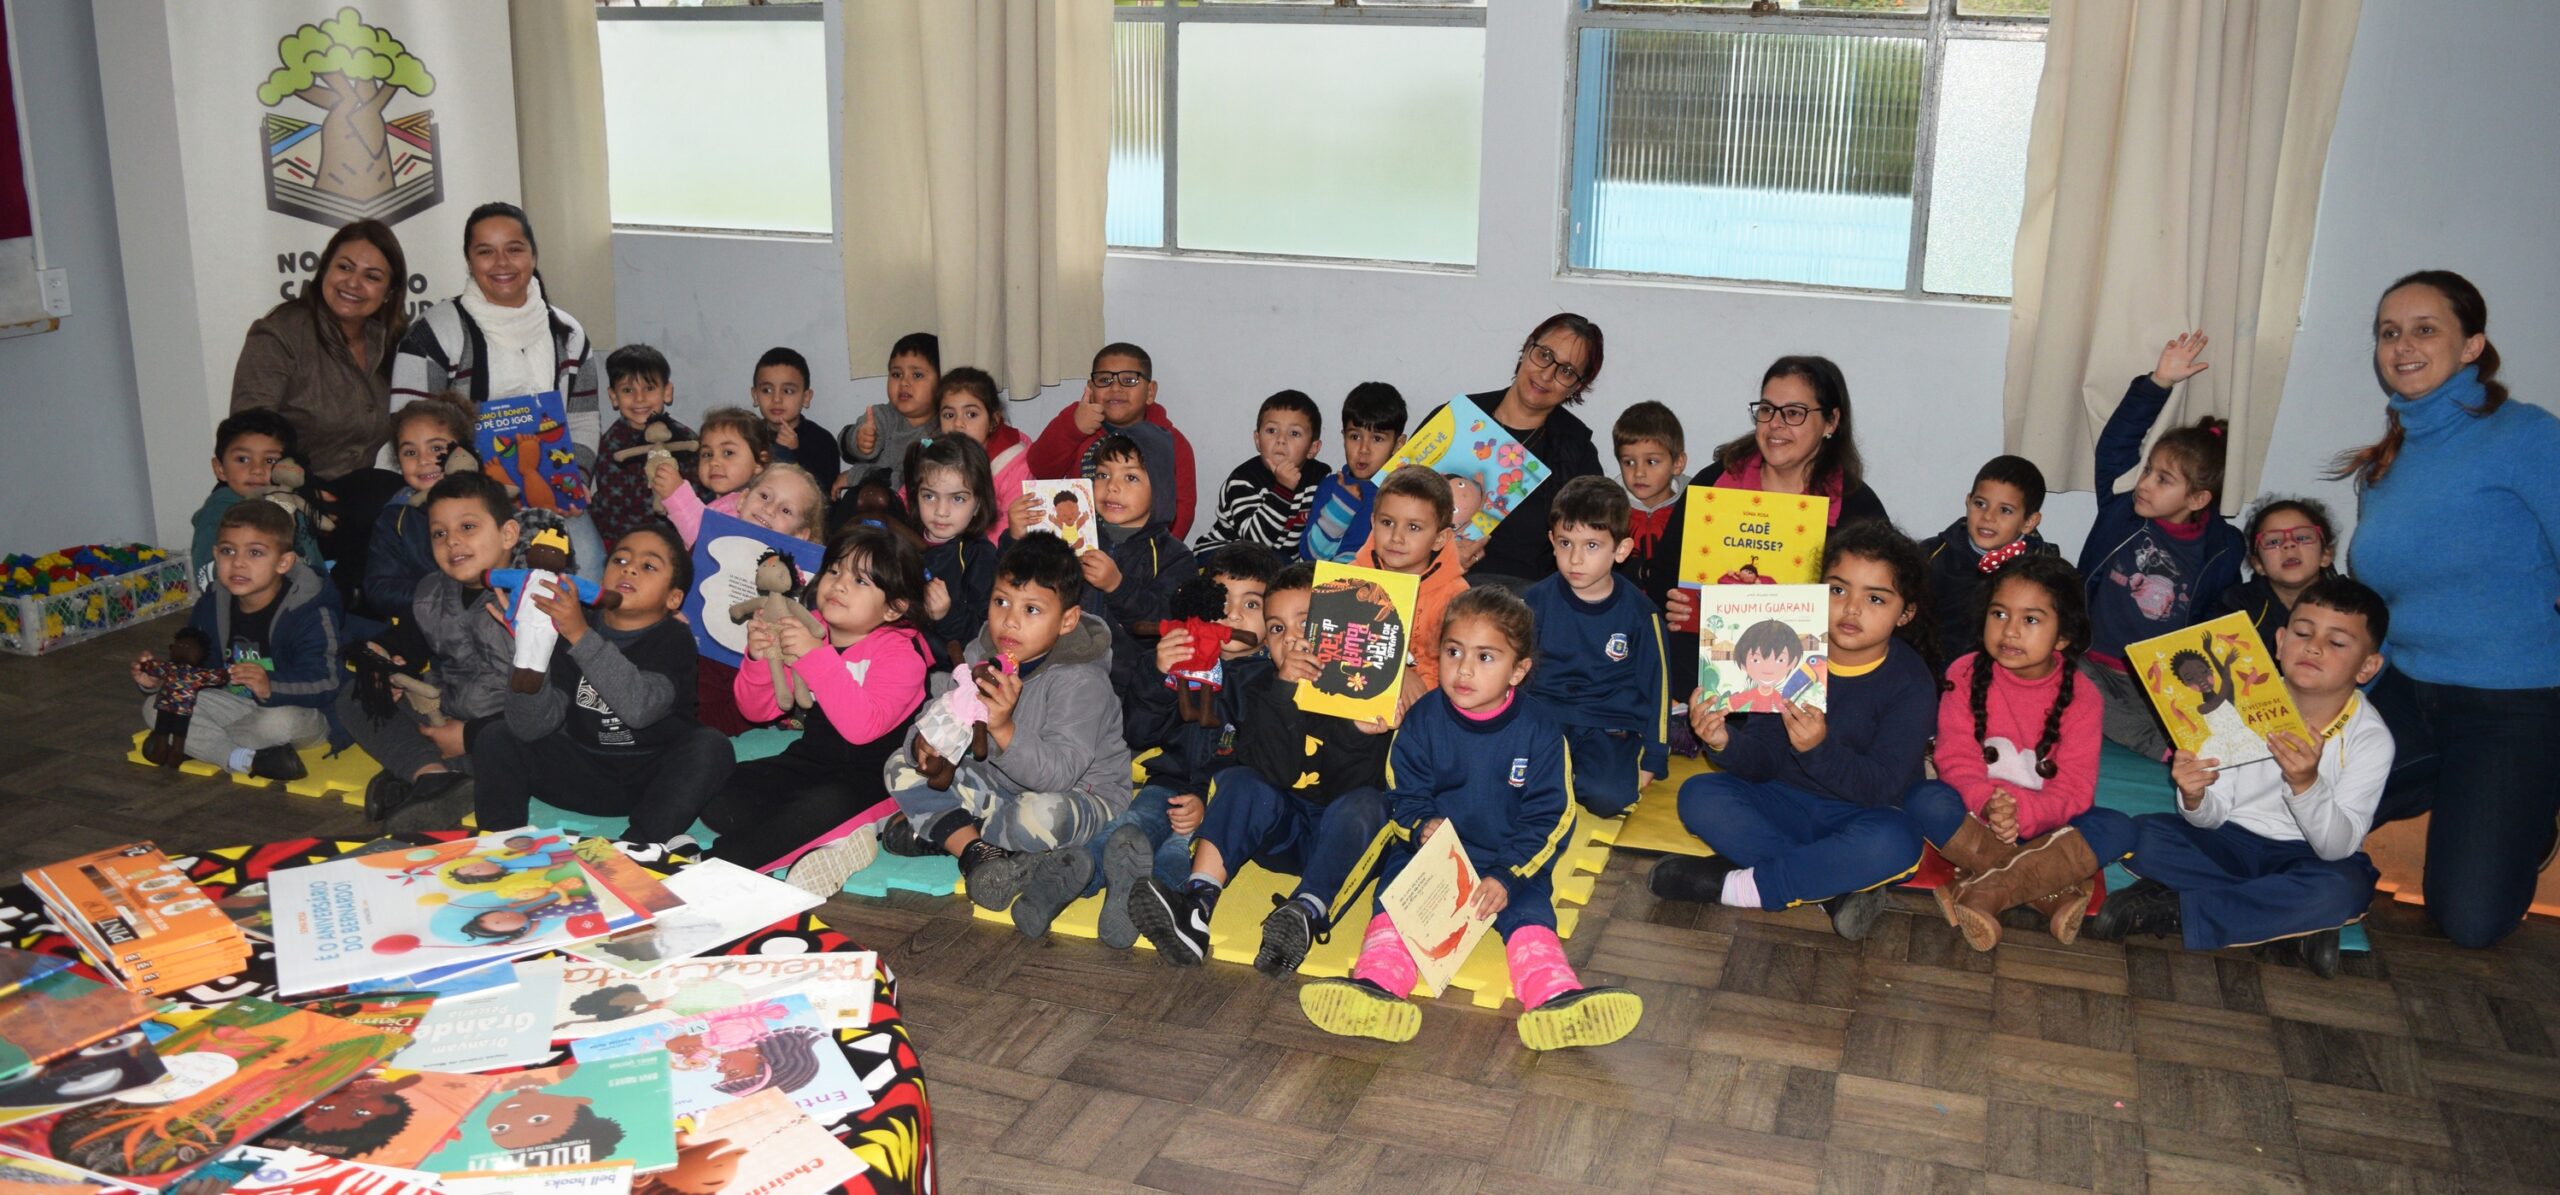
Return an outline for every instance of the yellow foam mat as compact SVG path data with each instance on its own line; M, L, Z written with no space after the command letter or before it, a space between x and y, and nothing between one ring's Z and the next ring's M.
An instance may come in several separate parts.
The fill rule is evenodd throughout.
M1230 882L1211 922L1212 955L1219 961L1249 966L1260 946L1262 919L1293 890L1295 879L1249 863ZM1606 868L1611 839L1620 824L1578 813L1573 842L1559 855L1553 881L1558 937L1571 938L1579 920L1579 906L1589 903L1596 877ZM1309 978L1346 977L1357 958L1362 932L1374 911L1373 887L1327 940L1314 945L1298 972ZM1512 995L1507 963L1499 939L1489 934L1454 976L1450 987L1464 991L1475 1006L1499 1008ZM1053 920L1050 932L1089 939L1097 937L1100 895L1072 903ZM973 906L976 918L1010 926L1010 915ZM1139 949L1152 949L1142 936Z
M339 800L351 805L362 805L365 786L381 771L380 766L360 749L352 746L332 757L326 742L302 750L300 754L308 773L301 779L281 783L285 790L297 796ZM191 758L182 761L178 770L190 775L209 777L228 775L235 783L255 787L277 787L277 781L234 773ZM130 762L146 767L156 767L142 756L140 747L148 732L136 732L127 756Z
M1668 774L1647 788L1618 825L1613 845L1620 848L1705 857L1714 851L1683 827L1677 811L1677 789L1691 777L1713 770L1703 759L1675 755L1670 758Z

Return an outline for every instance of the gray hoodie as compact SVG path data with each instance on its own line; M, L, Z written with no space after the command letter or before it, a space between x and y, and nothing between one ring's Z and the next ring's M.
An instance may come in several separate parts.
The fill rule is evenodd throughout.
M958 768L968 783L1012 797L1028 792L1080 792L1101 800L1116 812L1127 808L1132 796L1131 755L1123 739L1120 701L1113 692L1110 674L1111 638L1105 619L1087 610L1074 630L1062 635L1024 684L1014 714L1015 730L1011 747L999 749L991 742L989 757L983 761L963 757ZM995 651L984 629L964 653L972 664L989 658ZM932 690L936 696L952 687L949 673L935 675Z
M447 716L471 722L503 713L512 669L513 642L508 628L479 607L494 599L484 589L479 599L466 604L463 586L439 571L421 577L412 603L416 625L434 653L433 675Z

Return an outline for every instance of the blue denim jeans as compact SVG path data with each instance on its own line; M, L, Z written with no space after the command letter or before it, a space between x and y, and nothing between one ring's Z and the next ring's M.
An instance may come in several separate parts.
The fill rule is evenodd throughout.
M1105 824L1085 846L1093 857L1093 872L1083 894L1089 896L1103 890L1103 847L1121 825L1138 825L1154 848L1154 878L1178 890L1191 876L1191 834L1176 834L1170 826L1170 799L1178 793L1171 789L1150 784L1135 793L1128 808Z

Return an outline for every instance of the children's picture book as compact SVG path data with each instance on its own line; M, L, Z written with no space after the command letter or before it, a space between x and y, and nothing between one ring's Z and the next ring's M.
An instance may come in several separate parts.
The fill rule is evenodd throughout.
M247 962L251 949L241 932L185 874L184 868L146 840L110 848L29 870L23 877L58 923L120 986L139 991L172 992L236 972Z
M160 1042L156 1048L168 1072L159 1082L110 1099L0 1128L0 1151L55 1160L78 1168L108 1183L163 1192L230 1147L251 1141L381 1061L398 1047L398 1037L252 996L229 1003Z
M395 1033L404 1039L411 1039L437 999L433 991L384 991L367 994L349 994L299 998L286 1003L381 1031Z
M2272 758L2266 736L2284 730L2316 745L2319 737L2307 726L2278 673L2274 658L2246 614L2235 612L2182 630L2127 645L2125 658L2153 703L2177 748L2226 768Z
M478 405L474 419L473 448L485 473L517 494L518 504L574 514L585 509L590 499L588 482L577 461L568 429L565 403L557 391L488 399Z
M73 960L66 957L0 947L0 998L13 994L26 984L68 968Z
M1318 669L1316 677L1298 683L1294 701L1303 710L1355 720L1394 719L1410 643L1406 635L1416 608L1420 577L1364 567L1318 562L1308 615L1309 634Z
M545 1061L557 1054L551 1045L551 1028L558 1004L562 963L557 959L514 964L514 982L503 987L461 994L442 994L413 1031L410 1042L393 1061L403 1069L457 1072L478 1072Z
M665 879L624 854L610 838L586 837L575 842L575 852L588 870L591 882L599 884L634 911L651 917L662 916L684 905L684 899L668 886Z
M1443 990L1492 924L1492 917L1473 912L1480 876L1466 854L1460 835L1443 819L1423 840L1395 880L1380 891L1379 905L1397 929L1416 964L1422 982L1435 993Z
M1814 709L1827 709L1827 649L1830 608L1827 587L1812 585L1709 585L1700 590L1699 611L1700 668L1699 688L1707 695L1708 710L1736 713L1779 712L1788 702Z
M264 881L258 881L239 886L226 893L215 901L216 907L232 920L245 936L261 941L273 941L272 911Z
M679 960L639 977L613 966L573 961L563 965L552 1039L571 1042L642 1025L701 1015L750 1002L799 993L836 1030L868 1027L878 964L872 951L805 955L745 955Z
M1085 479L1063 480L1026 480L1020 483L1023 493L1033 497L1036 519L1028 531L1055 534L1079 552L1098 543L1092 481Z
M167 1069L154 1049L149 1034L136 1027L104 1038L0 1085L0 1124L7 1124L132 1091L159 1081Z
M278 991L293 995L398 975L414 975L506 959L602 936L618 927L561 830L525 828L416 848L272 871L267 879L276 922Z
M670 961L693 957L792 915L823 904L821 897L721 859L705 859L668 878L663 886L678 899L679 907L662 914L649 925L575 948L570 952L583 959L642 976Z
M708 1111L690 1130L678 1133L678 1160L675 1168L641 1180L638 1195L823 1195L865 1171L864 1163L806 1112L769 1089Z
M113 987L64 970L34 981L0 1003L0 1074L12 1074L43 1065L124 1032L166 1007L162 1001L145 994Z
M1455 523L1460 539L1484 540L1510 513L1548 478L1551 468L1463 394L1424 421L1380 470L1381 477L1404 465L1420 465L1442 474L1470 479L1480 495L1471 514L1462 509Z
M777 1090L824 1125L869 1106L871 1099L827 1027L805 997L794 994L582 1039L572 1045L577 1061L657 1053L670 1058L675 1114L687 1120L718 1106L761 1091Z
M81 1171L49 1160L0 1156L0 1195L67 1195L71 1192L95 1189Z
M402 1171L351 1161L298 1148L284 1148L259 1159L262 1164L228 1188L237 1195L441 1195L432 1175L410 1175Z
M513 987L517 981L514 965L501 961L456 974L438 976L430 982L413 981L409 976L349 984L345 990L349 995L366 995L390 992L429 991L442 998L450 998Z
M823 559L823 545L773 532L717 511L705 510L693 551L693 586L686 595L681 612L694 633L701 656L734 666L741 664L746 644L746 623L731 616L736 606L760 596L757 581L760 563L776 555L794 565L800 585L815 576Z
M1678 575L1682 586L1694 594L1701 586L1815 584L1821 580L1821 562L1828 529L1829 499L1820 496L1776 494L1747 490L1694 486L1685 491L1683 535ZM1695 624L1670 627L1679 631L1696 630Z
M629 1162L642 1174L670 1168L675 1162L674 1129L667 1054L659 1053L571 1063L501 1075L496 1086L460 1123L458 1136L427 1157L421 1168L438 1173L485 1172Z
M462 1121L500 1082L497 1076L377 1069L326 1095L262 1139L266 1145L296 1147L320 1155L388 1167L413 1168L444 1143Z
M555 1168L475 1175L443 1175L438 1185L445 1195L631 1195L635 1176L628 1162L602 1166ZM679 1188L657 1187L651 1189L673 1191ZM676 1174L675 1169L660 1174Z

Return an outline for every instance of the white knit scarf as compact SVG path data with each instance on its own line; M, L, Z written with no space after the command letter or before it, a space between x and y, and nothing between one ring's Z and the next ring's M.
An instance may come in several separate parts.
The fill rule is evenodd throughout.
M488 394L493 398L540 393L554 389L557 384L553 342L550 331L549 310L539 279L530 280L525 303L515 307L498 306L485 297L474 279L469 279L458 300L481 331L487 355L482 363L488 380Z

